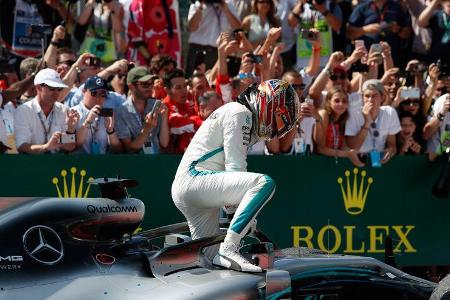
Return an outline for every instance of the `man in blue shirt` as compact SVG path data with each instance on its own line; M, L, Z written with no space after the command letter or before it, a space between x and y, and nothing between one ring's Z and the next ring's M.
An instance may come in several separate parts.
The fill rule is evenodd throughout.
M369 0L358 4L353 11L349 19L347 33L347 37L352 40L362 39L365 43L366 48L369 49L371 44L386 41L391 46L392 54L395 64L398 65L400 56L401 42L409 38L411 31L409 26L410 20L409 15L405 13L399 3L392 0Z

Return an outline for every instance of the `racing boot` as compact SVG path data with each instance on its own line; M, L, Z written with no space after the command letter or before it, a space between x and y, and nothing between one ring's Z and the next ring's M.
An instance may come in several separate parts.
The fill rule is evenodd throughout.
M248 261L240 254L236 245L232 242L223 242L220 246L218 254L213 258L213 264L219 266L238 271L247 272L262 272L262 269L258 266L254 265Z

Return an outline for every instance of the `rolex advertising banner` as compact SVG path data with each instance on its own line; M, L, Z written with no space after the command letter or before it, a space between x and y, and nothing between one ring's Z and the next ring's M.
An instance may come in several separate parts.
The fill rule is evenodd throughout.
M346 160L313 156L309 157L287 156L250 156L248 171L266 173L273 178L277 185L275 195L258 216L258 226L280 247L301 246L318 248L330 253L371 256L380 259L384 258L385 239L388 235L392 240L396 262L400 265L450 265L450 237L448 233L450 226L450 199L436 199L431 193L432 186L438 177L441 167L439 163L429 161L424 157L396 157L386 165L379 168L366 167L357 169ZM171 184L181 157L165 155L142 156L138 155L91 156L45 155L36 156L26 155L2 155L0 159L1 172L0 179L0 210L23 200L10 197L99 197L98 187L88 184L90 178L119 176L140 181L139 186L129 190L130 196L141 199L146 204L146 214L142 229L148 229L185 220L182 215L175 207L170 196Z

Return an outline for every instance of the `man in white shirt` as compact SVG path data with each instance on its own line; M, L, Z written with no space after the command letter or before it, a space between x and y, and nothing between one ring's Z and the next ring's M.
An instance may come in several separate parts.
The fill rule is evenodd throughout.
M427 152L432 153L436 152L441 153L445 151L445 148L450 141L447 141L448 137L444 136L445 140L441 141L441 136L444 131L450 131L445 128L450 124L450 115L449 111L450 107L450 94L446 93L437 99L433 106L431 117L424 127L424 138L428 141L427 148Z
M59 75L55 70L47 68L40 71L34 79L37 95L30 101L18 107L15 113L14 126L17 150L21 153L41 153L56 152L61 150L71 152L75 147L75 143L61 143L61 138L63 134L75 134L75 126L78 121L79 117L78 113L74 110L68 111L61 103L57 102L60 92L68 86L61 80Z
M241 23L233 6L229 0L221 0L221 3L206 3L198 1L190 5L188 16L188 29L190 33L188 42L189 48L186 65L186 72L189 77L192 74L197 64L204 62L208 70L216 63L218 55L216 41L221 32L228 32L241 27Z
M362 110L349 110L349 118L346 123L345 134L348 147L354 149L360 152L370 154L373 166L375 162L385 164L396 152L396 135L401 129L399 119L396 111L390 106L380 106L386 96L383 84L379 80L374 79L365 81L362 88L363 98L363 105Z

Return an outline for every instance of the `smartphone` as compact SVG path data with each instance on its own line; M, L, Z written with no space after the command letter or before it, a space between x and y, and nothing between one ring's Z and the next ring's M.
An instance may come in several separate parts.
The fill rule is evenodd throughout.
M411 88L408 88L404 90L401 90L400 95L401 98L406 99L419 99L420 97L420 89L415 87Z
M157 115L161 106L161 100L156 100L156 102L155 102L151 112L151 114L152 114L156 113Z
M101 108L99 114L99 116L104 117L112 117L113 115L113 109L111 108Z
M355 49L358 48L365 48L365 45L364 40L355 40Z
M304 103L305 103L309 105L314 105L314 100L310 97L308 97L310 96L306 97Z
M239 74L239 71L241 63L241 59L240 57L232 56L227 56L227 59L226 57L228 72L230 77L234 77Z
M257 64L261 63L263 59L262 55L256 55L252 53L251 52L248 56L251 58L252 62Z
M76 136L77 135L73 134L62 133L60 137L60 143L63 144L75 143L76 141Z
M89 66L99 67L101 64L101 62L99 58L97 57L88 57L86 60L86 64Z
M302 29L301 32L301 38L308 40L313 41L317 40L317 33L310 30L304 29Z
M360 153L356 156L358 156L358 158L362 163L367 164L367 163L369 159L369 157L367 153Z
M376 43L375 43L373 44L372 44L370 48L370 52L376 53L380 53L381 55L382 49L382 48L380 44Z

